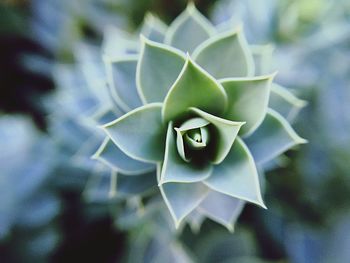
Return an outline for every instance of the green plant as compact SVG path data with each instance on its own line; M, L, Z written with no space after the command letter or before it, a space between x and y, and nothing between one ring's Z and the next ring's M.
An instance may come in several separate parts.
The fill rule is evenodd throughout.
M235 222L246 202L253 203L265 208L261 193L258 172L269 162L290 148L305 142L292 128L285 117L289 117L302 106L299 100L287 90L272 82L275 75L267 72L264 58L269 47L252 47L247 44L241 27L220 33L208 20L197 11L193 4L189 4L186 10L167 28L163 23L153 16L148 16L143 26L140 45L134 38L114 29L107 30L107 38L104 47L110 93L114 102L113 110L121 116L113 121L102 126L108 135L94 157L113 168L113 182L118 186L118 176L140 190L141 196L157 185L177 227L183 221L198 222L198 218L208 217L232 230Z

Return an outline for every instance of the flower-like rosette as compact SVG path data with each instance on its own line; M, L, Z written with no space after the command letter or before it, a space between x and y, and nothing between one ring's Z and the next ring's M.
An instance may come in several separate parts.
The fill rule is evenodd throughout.
M177 226L186 218L194 223L200 217L206 216L233 230L233 225L246 202L265 207L261 194L257 167L262 168L268 162L294 146L306 142L297 135L285 118L291 111L295 110L297 98L283 88L272 83L275 73L258 76L254 75L255 68L262 72L262 66L255 57L263 56L264 49L255 48L253 53L244 37L242 28L222 33L216 33L214 27L191 5L165 30L152 18L152 25L147 25L147 36L141 36L140 55L125 55L116 59L108 56L106 62L109 75L109 88L117 106L128 112L114 121L103 126L108 137L95 156L126 176L137 177L153 170L157 170L155 176L162 196ZM282 115L269 107L284 104ZM274 98L274 104L269 104L269 97ZM148 39L156 35L156 39Z

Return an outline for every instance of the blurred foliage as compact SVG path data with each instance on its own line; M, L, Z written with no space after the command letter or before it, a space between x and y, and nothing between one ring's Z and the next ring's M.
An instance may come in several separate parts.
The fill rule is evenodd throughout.
M350 152L350 103L350 67L348 61L350 54L350 6L347 0L278 1L274 0L255 1L219 0L214 6L214 1L194 1L201 12L210 16L217 25L231 19L230 26L243 21L248 40L256 44L274 44L275 55L271 65L279 70L278 80L308 101L308 106L301 113L301 119L296 123L298 132L310 141L298 154L288 153L285 165L267 173L265 196L268 210L261 211L252 206L246 207L233 235L206 220L199 233L195 233L187 226L175 236L171 229L160 231L164 218L160 215L136 213L137 201L121 205L129 208L122 214L118 201L108 199L108 183L94 181L88 160L72 159L89 135L89 127L77 121L75 107L92 107L95 102L70 100L71 108L65 108L56 101L69 97L66 92L71 92L71 98L77 98L76 94L90 94L91 90L84 91L80 88L86 86L73 52L82 40L100 44L105 24L113 24L127 30L136 30L147 11L152 11L168 23L184 9L186 1L162 1L158 0L134 1L103 1L34 0L30 1L4 1L0 3L0 112L20 112L30 114L41 129L45 129L44 112L54 112L53 116L59 120L55 125L49 125L50 136L39 134L25 117L0 115L0 182L2 197L0 203L0 262L32 262L65 261L112 262L121 257L130 263L141 250L141 261L180 257L184 263L195 259L199 262L282 262L310 263L349 262L349 241ZM41 96L53 88L53 75L56 83L68 78L77 77L70 85L57 85L58 92L49 97ZM70 73L63 76L53 62L73 63L62 70ZM57 140L57 135L69 135L69 140ZM108 215L111 210L118 215L114 221ZM82 191L87 182L91 187L91 191Z

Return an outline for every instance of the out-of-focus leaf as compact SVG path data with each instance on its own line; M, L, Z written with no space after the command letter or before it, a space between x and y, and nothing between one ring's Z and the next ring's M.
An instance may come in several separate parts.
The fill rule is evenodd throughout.
M197 46L205 40L214 34L215 30L211 24L202 14L198 12L193 3L189 3L185 11L176 18L169 27L165 39L165 43L175 47L186 52L192 53Z

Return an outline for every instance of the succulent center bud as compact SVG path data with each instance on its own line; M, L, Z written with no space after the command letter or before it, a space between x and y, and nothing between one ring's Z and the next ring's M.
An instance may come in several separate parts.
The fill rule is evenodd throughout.
M175 128L177 135L177 150L182 159L188 162L192 158L192 154L197 151L201 150L207 146L209 139L209 132L208 128L209 122L201 118L192 118L183 123L179 128Z
M189 137L193 140L198 143L202 142L202 136L200 130L201 129L194 129L196 130L191 130L187 133Z
M208 132L206 127L202 127L190 130L189 130L183 135L185 136L184 140L188 147L192 148L193 149L201 149L205 147L207 143L208 137Z

